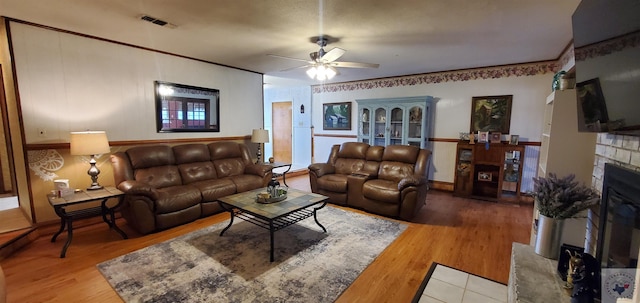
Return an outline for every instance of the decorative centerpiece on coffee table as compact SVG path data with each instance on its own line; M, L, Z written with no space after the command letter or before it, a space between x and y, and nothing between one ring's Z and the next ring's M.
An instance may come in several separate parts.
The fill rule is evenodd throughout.
M258 193L256 197L256 202L265 204L278 202L287 199L287 194L288 188L280 186L279 182L274 177L267 186L266 191Z
M574 180L576 175L571 174L562 178L558 178L555 173L550 173L547 178L543 177L533 178L534 184L534 189L530 194L534 198L536 206L539 212L539 216L537 224L537 235L534 249L536 253L546 258L557 259L559 255L560 242L560 238L562 234L562 227L565 219L576 218L578 214L599 202L599 195L597 191Z

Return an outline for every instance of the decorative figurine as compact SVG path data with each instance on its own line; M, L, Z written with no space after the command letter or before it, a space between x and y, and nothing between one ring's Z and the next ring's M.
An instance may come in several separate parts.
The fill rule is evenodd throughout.
M567 252L570 256L569 267L567 274L567 282L564 288L572 289L571 294L571 303L593 303L600 286L599 267L597 260L592 256L588 254L581 254L577 253L572 254L568 249Z

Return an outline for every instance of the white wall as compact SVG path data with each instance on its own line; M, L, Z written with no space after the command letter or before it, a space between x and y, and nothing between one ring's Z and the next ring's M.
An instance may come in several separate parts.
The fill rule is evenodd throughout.
M553 72L541 72L528 76L511 74L497 78L466 80L464 78L436 83L397 85L388 87L382 87L375 85L370 89L357 89L351 90L339 89L335 91L316 93L312 94L314 116L312 122L316 127L315 134L338 135L357 135L357 128L353 127L352 131L336 131L328 132L322 130L322 115L317 113L322 113L322 103L353 102L352 121L357 121L357 99L388 98L416 96L431 96L437 99L435 110L435 121L432 138L445 139L457 139L460 132L468 132L470 128L471 102L473 96L513 95L510 133L520 135L520 142L532 141L539 142L542 131L546 96L550 93L553 76ZM434 142L432 163L434 168L429 179L445 182L453 182L454 176L455 150L456 144L449 142ZM316 137L315 151L316 161L326 161L326 156L331 143L341 143L353 139ZM535 172L537 162L524 168Z
M68 142L69 132L89 129L106 131L110 141L145 140L161 140L166 139L241 136L249 135L252 129L263 127L262 101L262 74L254 73L85 37L55 31L19 23L10 23L26 143ZM156 133L154 84L156 80L220 90L220 133ZM44 136L40 134L41 129L45 132ZM248 108L256 110L240 110Z
M311 100L311 90L309 86L304 87L270 88L264 88L264 128L269 130L270 137L272 138L272 103L277 102L292 102L292 163L292 169L306 168L311 162L311 117L312 113ZM274 155L272 143L274 141L270 139L270 143L265 143L265 160ZM305 113L300 113L300 106L303 105L305 109Z

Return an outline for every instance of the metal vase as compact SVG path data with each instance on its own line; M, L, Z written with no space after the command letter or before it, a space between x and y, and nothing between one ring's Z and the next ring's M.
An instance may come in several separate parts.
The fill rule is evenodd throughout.
M537 235L534 250L536 253L546 258L557 260L559 256L563 226L564 220L547 217L543 215L539 215L538 222Z

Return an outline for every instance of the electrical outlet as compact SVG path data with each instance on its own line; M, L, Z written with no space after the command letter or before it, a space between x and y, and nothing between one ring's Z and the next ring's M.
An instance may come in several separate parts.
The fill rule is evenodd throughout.
M42 137L46 137L47 135L47 131L45 129L39 128L38 131L38 136Z

